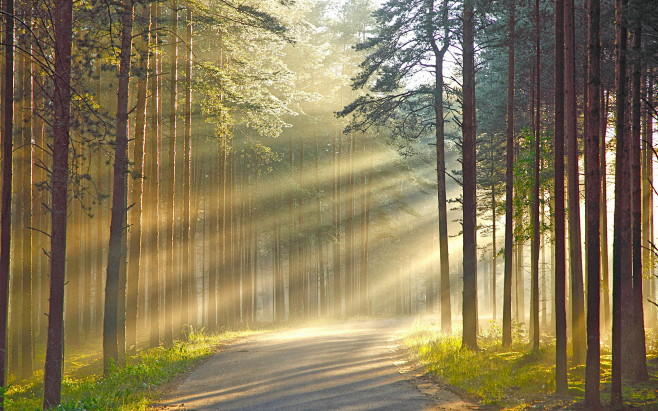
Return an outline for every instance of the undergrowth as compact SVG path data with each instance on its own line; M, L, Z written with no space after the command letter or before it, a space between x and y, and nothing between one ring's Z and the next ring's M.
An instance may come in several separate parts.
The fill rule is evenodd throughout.
M524 409L528 407L543 409L561 406L569 408L576 407L583 401L585 365L570 366L568 378L570 398L560 398L553 395L555 383L555 347L552 337L543 335L539 350L535 351L531 349L519 325L515 325L515 331L512 346L504 349L501 345L502 333L498 324L494 323L479 338L479 352L461 348L461 337L443 335L437 327L418 323L405 340L406 344L429 372L435 375L462 393L473 398L484 405L507 409ZM658 362L653 358L658 354L650 348L649 365L651 377L649 382L631 386L625 384L623 396L626 403L637 409L658 409ZM601 360L602 403L609 403L609 392L611 357L609 349L603 346ZM647 337L648 348L657 346L650 333Z
M135 355L127 357L125 368L113 366L107 376L97 373L86 375L74 372L65 376L62 382L62 403L58 410L135 410L146 409L147 405L160 395L162 386L181 373L188 370L199 361L211 355L223 344L240 337L256 333L256 331L240 331L208 336L201 332L191 332L186 340L177 342L170 348L159 347L138 351ZM43 390L43 371L32 381L8 387L4 406L8 410L38 410L42 408ZM98 362L100 358L91 360Z

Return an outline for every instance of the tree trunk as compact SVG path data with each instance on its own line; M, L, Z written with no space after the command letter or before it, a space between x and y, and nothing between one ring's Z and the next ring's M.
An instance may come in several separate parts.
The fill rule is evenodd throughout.
M633 56L632 61L631 94L631 121L632 131L630 143L631 193L633 274L632 272L632 305L630 321L624 322L631 328L623 335L628 338L624 343L624 367L623 374L633 382L647 381L649 377L646 360L646 346L644 326L644 312L642 254L642 191L640 159L641 133L641 86L642 61L640 56L641 50L641 20L642 6L640 0L632 0L631 4L633 8L632 39Z
M326 274L324 256L323 220L321 208L320 167L320 151L318 138L316 138L315 145L315 183L316 199L315 203L316 213L316 222L317 226L315 235L319 283L319 299L318 303L320 316L324 316L326 313L327 303L326 294Z
M344 153L346 162L348 163L347 183L345 199L345 217L346 221L345 226L345 300L347 315L349 316L355 314L355 300L354 296L355 282L355 267L354 224L354 169L353 165L354 157L354 133L349 133L347 140L347 147Z
M608 242L607 194L607 176L606 149L606 136L609 100L608 96L604 97L604 88L601 83L600 90L601 103L600 110L601 118L599 123L600 157L601 200L600 213L600 228L601 236L600 240L601 250L601 286L602 304L601 331L606 331L610 330L611 324L610 290L609 283L609 265Z
M283 322L285 319L285 287L282 263L281 224L281 220L280 213L277 212L275 226L275 283L274 287L275 293L275 314L274 318L276 322ZM282 198L283 195L280 190L277 196L277 202L279 207L281 207L283 203Z
M514 161L514 98L515 76L515 0L510 0L508 36L508 75L507 98L507 120L506 143L506 198L504 263L503 301L502 332L502 343L504 347L509 347L512 343L512 279L513 251L513 183Z
M97 247L95 247L95 253L94 264L96 273L94 286L95 292L95 324L94 331L102 332L103 312L104 297L103 288L104 276L103 274L105 269L104 260L105 255L104 251L105 239L105 211L103 201L99 199L96 209L96 220L95 224L96 229ZM96 177L98 193L102 193L105 188L103 150L99 146L96 150L94 161L96 165L95 169L97 173ZM98 78L96 84L95 97L96 101L100 102L102 95L102 89L104 84L103 73L103 65L101 59L97 59L95 66L95 72Z
M177 86L178 74L177 70L178 48L178 4L177 0L173 0L171 14L171 47L169 81L169 128L167 165L164 169L166 174L166 196L164 200L163 214L165 229L164 254L165 262L164 272L165 278L165 293L164 297L165 309L164 320L165 324L164 333L164 342L167 347L173 345L174 335L177 331L176 320L178 307L175 306L178 302L175 296L178 288L176 281L176 269L174 265L174 259L175 237L174 233L175 219L175 199L176 167L175 163L177 123Z
M463 176L463 245L464 249L463 264L463 281L464 285L463 294L463 339L462 344L465 348L477 350L477 265L476 226L476 123L475 100L475 61L474 38L474 12L472 0L466 0L464 4L463 23L463 120L462 128L463 138L462 156Z
M437 43L434 30L430 30L430 37L434 58L435 83L434 88L435 141L436 147L437 181L438 219L440 262L440 289L441 311L441 332L448 334L452 334L452 324L449 265L448 232L447 210L445 150L445 128L443 98L444 79L443 74L443 66L445 54L448 50L450 43L448 20L449 2L444 0L441 7L442 20L444 24L443 43L440 49ZM430 11L434 11L434 0L430 4Z
M369 292L368 294L369 274L368 268L369 260L369 230L370 208L371 185L370 184L371 177L369 169L363 164L362 180L363 191L362 196L361 239L360 295L361 315L369 315ZM363 150L363 163L366 161L367 155L366 145L364 143Z
M78 346L80 343L80 313L82 308L80 292L81 290L80 254L81 240L79 236L78 230L81 220L81 211L78 198L69 201L70 218L73 226L68 230L68 236L67 243L71 245L69 252L67 253L66 276L67 296L65 300L65 334L69 336L64 342L70 346ZM76 174L80 174L80 170L77 164L72 164ZM72 142L71 147L75 150L80 149L80 145Z
M555 287L556 357L556 392L561 395L566 395L568 391L567 374L567 345L565 297L566 292L565 277L565 233L564 184L564 79L565 72L564 67L564 0L556 0L555 11L556 20L555 25L555 129L554 133L555 143L555 155L554 159L555 179L555 263L554 267Z
M149 172L146 177L152 180L146 185L147 193L146 197L152 204L148 207L150 226L145 244L145 249L149 250L149 295L148 299L149 325L149 345L154 348L160 344L161 305L160 256L160 163L161 129L161 58L158 52L153 55L153 70L151 78L151 110L149 110L150 122L150 161ZM159 23L159 5L154 2L150 4L151 24L151 42L155 52L159 51L159 35L155 29Z
M34 92L31 66L27 56L22 56L21 61L22 70L21 71L23 87L23 99L24 105L22 117L22 143L24 152L23 157L22 188L25 207L23 223L23 264L23 282L22 286L23 294L21 333L21 377L27 379L32 376L34 351L33 346L33 335L34 275L36 267L32 232L35 203L32 189L34 170L34 147L32 143L33 134ZM31 43L26 49L31 50Z
M340 159L341 137L339 132L335 133L333 147L334 175L334 197L333 216L334 234L332 254L333 256L333 291L334 317L338 317L342 316L343 310L343 302L341 290L340 250L340 192L341 188L340 179Z
M210 195L208 211L209 225L209 236L208 245L210 253L208 267L208 304L207 308L208 328L211 332L217 332L220 321L219 318L220 312L217 295L218 288L217 286L221 276L222 269L220 259L221 255L220 250L220 200L221 191L224 187L219 183L222 178L222 140L226 137L222 137L218 143L217 148L217 160L210 165L211 169L209 182L210 188Z
M642 223L642 234L643 254L642 258L645 263L643 267L643 278L645 279L646 297L655 301L655 295L653 291L655 280L653 276L654 258L654 254L651 250L654 243L653 234L653 155L653 119L651 110L649 104L653 104L653 78L651 75L651 68L648 68L645 76L647 83L645 97L643 150L642 209L647 211L643 214ZM655 327L656 315L656 307L649 303L647 306L648 309L647 316L650 320L647 325L650 327Z
M574 9L574 0L565 0L564 7L565 29L565 120L567 145L568 187L569 251L571 282L572 330L572 341L573 349L572 364L581 364L585 358L586 345L584 340L585 330L582 266L580 215L580 191L578 157L577 124L575 54Z
M492 320L496 321L497 313L496 286L497 276L497 243L496 239L497 229L497 203L495 186L493 183L491 187L492 201L492 249L491 272L491 278L490 297Z
M587 294L587 349L585 394L587 407L591 409L598 409L600 405L600 250L600 199L601 189L599 147L601 138L600 134L600 46L599 35L600 13L600 0L587 0L588 22L588 32L587 97L585 115L586 128L585 145L585 196L586 230Z
M531 245L531 325L532 331L531 344L534 350L539 350L539 258L540 236L539 216L540 168L540 163L541 155L540 150L541 128L541 103L540 82L541 78L540 55L541 51L540 32L539 0L535 0L535 39L536 43L535 68L536 96L535 139L534 180L532 214L532 223L533 235Z
M196 285L194 275L195 250L193 224L191 216L192 164L192 83L193 61L193 34L192 5L189 1L186 7L185 23L186 33L185 81L184 131L182 191L182 272L183 276L182 283L182 324L192 328L196 323L197 310L196 301Z
M51 249L50 290L48 324L48 339L46 353L44 380L44 409L56 408L60 404L63 351L63 317L66 247L69 138L71 91L70 87L71 75L72 25L72 0L56 0L53 12L55 31L55 57L53 105L54 109L53 134L54 139L52 152L53 158L51 178ZM8 248L8 233L2 237L2 246ZM3 224L9 224L8 210L6 218L2 219L2 230L8 230ZM9 204L8 194L3 193L3 204ZM5 151L4 159L6 168L9 157ZM8 2L5 9L11 4L11 0L4 0ZM5 106L6 112L9 106ZM3 218L5 212L3 206ZM4 254L8 259L8 254Z
M624 284L632 281L632 260L631 237L629 143L625 134L626 70L626 54L627 32L624 11L628 0L615 0L615 18L616 30L615 43L616 121L615 130L617 141L615 176L615 204L613 246L613 285L612 354L611 407L617 408L622 406L622 389L621 381L623 348L622 341L623 332L628 332L624 324L625 319L629 318L632 310L631 296Z
M4 64L2 96L3 101L2 156L2 185L0 195L0 344L0 387L5 387L7 370L7 335L8 331L11 227L13 130L14 70L14 0L4 0L3 4L4 20ZM56 24L57 45L62 46L64 41L69 40L69 53L62 56L61 52L66 50L58 49L58 67L62 74L70 73L70 19L66 28L67 19L63 19ZM62 149L61 138L67 136L69 112L63 107L56 107L56 128L59 145L54 148ZM46 373L45 377L50 377L50 381L46 381L46 387L53 388L53 378L57 379L56 391L57 395L53 399L53 407L59 403L59 387L61 383L61 374ZM65 16L68 3L58 4L54 12ZM53 298L57 301L62 298L61 304L63 308L63 272L61 272L61 293ZM0 394L0 410L4 410L4 390ZM53 336L61 336L61 317L58 322L52 325L59 326L59 333ZM55 261L63 266L65 256L62 252L61 261ZM61 353L62 338L59 339L57 347ZM61 154L55 151L54 155L58 154L57 159L61 160ZM66 201L66 186L64 186L64 200ZM60 88L63 84L61 80L56 86ZM66 226L65 211L63 225ZM68 140L65 151L68 152ZM66 183L66 174L64 174L64 183ZM68 105L69 101L62 101ZM68 31L69 37L65 37ZM66 202L63 209L66 210ZM61 212L57 210L59 217Z
M142 219L144 183L146 131L147 82L150 65L148 35L146 33L137 37L136 48L139 54L139 71L140 75L137 82L137 92L134 149L133 159L135 178L130 179L131 183L131 219L130 246L127 277L126 326L126 346L132 353L136 349L137 335L137 320L140 279L140 271L144 268L141 264L142 258ZM148 12L147 6L143 6L146 15Z
M120 272L125 264L126 257L123 248L123 242L126 230L127 210L128 134L128 102L131 61L133 13L133 0L123 0L122 30L117 107L117 130L115 146L112 209L105 298L103 342L103 360L105 373L107 374L113 362L117 363L119 359L118 323L120 276Z

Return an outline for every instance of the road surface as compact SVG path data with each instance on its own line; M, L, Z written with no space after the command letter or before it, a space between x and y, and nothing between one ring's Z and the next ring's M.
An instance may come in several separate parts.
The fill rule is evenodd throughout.
M400 337L411 328L413 319L388 319L347 322L257 335L231 344L192 371L155 406L161 410L422 410L459 410L476 408L447 390L439 388L418 375L417 370L406 362L406 353L401 347Z

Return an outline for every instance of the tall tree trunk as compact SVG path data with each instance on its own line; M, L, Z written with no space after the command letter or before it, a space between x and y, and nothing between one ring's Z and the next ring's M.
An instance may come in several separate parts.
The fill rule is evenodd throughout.
M370 182L371 178L369 170L365 165L367 155L366 144L363 144L363 151L362 162L363 167L362 176L362 188L363 186L362 199L361 228L361 249L360 272L360 293L361 315L369 315L369 296L368 292L369 276L368 268L369 260L369 230L370 208L370 203L371 187Z
M565 248L565 242L564 175L564 79L565 72L564 67L564 0L556 0L555 11L555 47L556 51L555 60L555 128L554 132L555 146L554 168L555 172L555 246L554 261L555 293L556 353L556 392L562 396L568 393L567 371L567 351L566 306L565 261L566 257Z
M625 348L622 352L625 353L623 374L634 382L645 381L649 379L646 360L646 346L644 326L644 316L642 244L642 191L640 159L641 133L641 90L642 86L641 77L642 69L641 48L642 22L641 24L642 6L641 0L631 0L633 14L632 31L632 47L633 51L631 85L631 123L632 129L630 147L631 186L632 240L633 271L632 278L632 306L630 322L624 322L631 328L623 334L627 339L627 343L623 341Z
M477 350L477 288L476 203L476 123L475 100L475 61L474 38L474 12L472 0L466 0L464 4L463 23L463 120L462 128L463 138L462 156L463 176L463 245L464 249L463 264L464 271L463 276L463 339L462 344L465 348Z
M600 93L601 100L600 113L601 117L599 122L600 160L601 195L600 216L600 230L601 236L600 240L601 250L601 286L602 304L601 331L606 331L610 330L611 324L610 289L609 284L609 265L608 242L607 192L607 173L606 150L606 136L608 112L609 96L604 96L604 88L601 82Z
M181 324L189 326L193 326L196 322L196 285L194 279L194 257L195 253L194 238L194 232L192 231L191 208L192 170L192 81L193 59L193 34L192 5L189 1L186 6L185 23L186 34L185 75L184 89L185 93L184 118L183 164L182 189L182 267L182 317Z
M275 283L274 287L275 295L275 321L279 323L284 321L285 317L285 298L284 277L282 263L281 220L280 212L276 214L275 228ZM278 207L282 207L283 202L282 199L283 195L280 190L277 195L277 203Z
M298 268L297 222L296 218L296 202L294 193L295 189L291 187L288 194L288 215L290 219L290 224L288 228L288 284L289 306L289 319L295 318L296 320L301 315L300 311L299 294L299 280L300 274ZM295 156L293 135L291 134L288 145L289 155L289 163L291 175L294 171L295 165Z
M2 155L2 186L0 194L0 337L0 387L6 387L7 362L7 341L9 304L11 220L12 186L13 123L14 77L14 5L13 0L4 0L3 4L4 20L4 61L2 97L3 102ZM54 123L60 133L59 137L66 136L68 125L68 110L57 108L56 118L61 123ZM61 42L67 39L66 34L59 23L66 23L66 18L56 23L58 44L57 55L62 61L61 48ZM0 410L4 410L4 389L0 394ZM64 4L55 10L56 13L65 14L66 8ZM46 374L46 377L54 377L61 380L61 375L52 375ZM63 295L63 272L61 272L61 291ZM64 213L63 225L66 226L66 213ZM58 68L65 70L60 61ZM57 404L59 403L59 394L56 398ZM62 87L62 82L58 82L58 86ZM61 352L61 340L58 346ZM62 253L62 259L61 264L65 260ZM71 30L69 21L68 32ZM62 148L60 143L56 148ZM63 319L59 318L60 325ZM56 158L61 160L61 155ZM70 46L68 58L70 58Z
M133 0L123 0L122 29L117 106L117 130L115 146L112 209L105 298L103 342L103 362L106 375L112 364L119 361L120 345L124 341L119 341L118 318L119 299L120 277L120 272L124 267L126 257L123 248L123 243L126 230L127 213L128 141L128 103L132 46Z
M347 164L347 184L345 196L345 296L345 300L347 315L349 316L355 314L355 301L354 297L355 281L355 274L354 219L354 169L353 165L354 157L354 133L350 133L347 138L347 146L345 152L345 160Z
M56 408L60 404L63 354L63 317L66 247L69 138L71 91L70 87L71 77L72 21L72 0L56 0L53 12L55 32L55 58L53 102L54 110L53 133L54 140L52 152L53 158L51 178L51 213L50 290L48 324L48 339L46 353L44 381L44 409ZM2 246L8 248L7 233L2 238ZM3 204L10 204L6 197L9 194L3 194ZM5 168L9 157L5 151ZM4 230L5 219L2 220Z
M96 230L97 245L95 252L94 266L96 271L94 288L95 290L95 324L97 324L94 331L102 332L103 312L104 297L103 288L104 273L105 267L104 263L105 229L105 208L102 200L99 200L96 209L96 220L95 224ZM97 191L102 194L105 188L104 167L103 151L99 145L96 150L94 161L96 165L95 169L97 173L96 177L97 183ZM102 91L104 83L103 74L103 64L101 59L97 59L94 69L97 76L95 95L96 101L100 102L102 98Z
M126 320L126 345L133 353L136 348L137 336L138 292L140 284L140 271L144 268L141 264L142 258L142 232L144 177L145 164L147 87L150 66L148 34L144 33L136 38L136 47L139 54L139 71L140 75L137 82L137 92L134 149L133 159L134 171L137 177L131 179L131 217L130 248L129 252L130 258L128 262L127 283ZM148 15L148 5L143 6L144 15Z
M177 89L178 73L177 69L178 51L178 0L173 0L171 7L171 47L169 81L169 129L167 166L165 167L167 186L163 212L165 228L164 254L165 262L164 272L165 276L165 314L164 319L165 323L164 340L165 346L173 345L174 336L177 332L177 312L179 308L175 305L179 302L177 298L176 269L174 262L175 236L174 232L176 207L175 205L176 169L177 111Z
M68 237L67 241L71 246L67 254L66 273L66 283L68 292L65 301L65 333L68 337L65 342L71 346L76 346L80 344L80 313L82 309L80 292L81 288L80 253L81 241L78 230L81 220L81 211L79 201L75 199L69 201L70 217L72 225L68 231ZM80 170L79 165L74 163L72 166L75 170L75 174L80 174ZM72 142L71 147L75 150L81 149L80 145Z
M443 35L444 41L441 47L437 44L434 30L430 30L430 37L434 58L435 83L434 88L435 141L436 147L438 217L440 273L441 326L442 333L452 334L452 324L449 265L448 232L447 210L445 148L445 128L443 98L444 79L443 74L443 66L445 55L450 45L450 33L448 23L449 1L444 0L441 7L442 21L444 25L444 31ZM433 15L434 5L433 0L430 3L430 10Z
M580 214L580 192L578 156L577 121L576 92L575 54L574 0L565 0L564 6L565 42L565 100L568 179L569 259L570 263L571 285L572 325L573 364L581 364L585 358L586 345L584 340L585 334L585 323L583 289Z
M333 186L334 195L333 208L333 224L334 234L332 254L333 256L333 300L334 316L338 317L342 316L341 261L340 254L341 248L340 233L341 211L340 207L341 201L340 165L341 137L339 132L336 132L333 144L333 161L334 165Z
M508 31L508 74L507 97L507 119L506 142L506 211L505 218L504 275L503 288L502 343L504 347L509 347L512 343L512 276L513 254L513 238L514 234L513 227L513 184L514 162L514 98L515 76L515 0L510 0Z
M653 118L650 106L653 102L653 78L651 71L651 66L646 71L645 77L647 82L646 86L644 119L643 154L642 209L647 211L643 214L642 222L643 246L643 254L642 258L645 263L643 267L643 276L645 279L646 297L655 300L655 295L653 291L655 280L653 276L654 258L654 254L651 250L654 243L653 232L653 155ZM655 327L656 315L656 307L652 304L648 304L648 308L647 317L651 320L647 323L649 327Z
M315 146L315 195L316 199L315 203L316 219L317 228L315 233L319 283L319 312L321 316L325 315L327 311L326 274L324 256L323 220L322 215L321 190L320 186L321 182L320 177L320 154L319 139L316 137Z
M588 59L587 69L588 73L587 96L585 115L586 128L585 145L585 196L586 230L587 294L587 349L585 394L587 407L591 409L598 409L600 405L600 230L600 198L601 190L599 146L601 140L600 131L600 45L599 36L600 14L600 0L587 0L588 18L587 55Z
M613 246L613 286L612 351L611 407L622 407L622 388L621 384L623 347L622 342L623 333L628 331L624 323L626 318L630 318L629 311L632 311L631 297L623 283L632 282L632 257L631 240L629 142L625 134L626 71L626 57L627 29L625 21L625 8L628 0L615 0L615 22L616 28L615 43L616 121L615 130L617 142L615 176L615 204Z
M223 188L220 182L223 173L222 166L223 161L221 148L225 137L222 137L216 146L217 154L216 161L212 163L211 168L209 210L208 209L209 223L209 237L208 244L210 251L210 255L208 267L208 307L207 309L208 327L211 332L218 331L219 315L220 312L217 295L218 288L217 286L221 276L219 272L223 272L220 262L220 225L220 195ZM234 298L236 297L231 295L229 297Z
M27 56L21 56L21 73L23 88L23 100L24 104L22 116L22 143L24 152L23 159L22 181L21 183L25 207L24 211L22 240L23 246L23 261L22 265L23 269L22 287L23 293L21 332L21 377L27 379L32 376L33 368L33 307L34 301L33 294L33 278L35 270L35 264L32 232L34 209L34 198L32 189L33 181L34 148L32 141L34 129L32 130L34 106L33 81L30 63ZM31 50L31 44L26 46L26 49Z
M535 0L535 44L536 50L535 59L536 91L535 140L534 179L532 213L532 222L533 236L531 244L531 324L532 332L531 343L534 350L539 350L539 258L540 236L539 216L540 200L539 196L540 188L540 168L541 154L540 150L541 130L541 94L540 90L541 84L541 78L540 55L541 51L540 34L540 25L539 0Z
M547 289L546 266L546 237L545 233L541 235L540 243L541 255L541 296L542 296L541 301L542 327L546 330L548 327L548 312L547 303L551 301L549 292L550 286ZM545 195L545 191L542 190L541 195L542 199L540 211L541 225L546 227L546 219L545 206L546 200ZM552 329L546 331L551 332ZM544 164L542 161L542 168Z
M153 1L150 6L151 21L150 26L151 43L154 49L152 74L150 78L151 92L151 101L149 113L150 121L149 132L150 152L149 171L146 177L152 180L145 186L149 195L144 194L151 204L148 210L150 227L145 240L145 249L149 250L148 254L149 258L149 294L148 298L149 338L149 346L154 347L160 344L161 300L160 267L160 199L160 177L161 91L160 85L161 59L158 53L159 49L159 34L155 29L159 24L159 5Z

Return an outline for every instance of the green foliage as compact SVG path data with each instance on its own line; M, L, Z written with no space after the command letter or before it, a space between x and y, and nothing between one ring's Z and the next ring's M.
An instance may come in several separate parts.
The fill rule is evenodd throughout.
M161 394L161 386L172 380L176 376L190 369L194 364L216 352L218 347L235 338L255 333L254 331L232 332L209 336L197 331L192 331L186 341L178 341L170 348L159 347L141 351L128 359L125 368L112 367L108 375L104 376L99 374L87 375L76 374L65 376L62 383L62 405L56 409L69 411L80 410L124 410L143 409ZM35 380L27 384L9 386L5 403L7 410L40 410L43 393L42 375L37 375ZM93 361L101 361L98 357Z
M535 151L535 136L529 129L525 128L517 135L516 139L518 150L514 165L514 208L516 221L524 221L524 218L529 218L532 204L532 194L535 182L534 173ZM553 138L551 133L543 132L540 136L540 203L546 202L546 198L541 193L553 193L553 174L552 165L553 151L552 142ZM528 239L532 234L532 224L515 224L515 238L520 239ZM549 227L540 227L542 232Z

